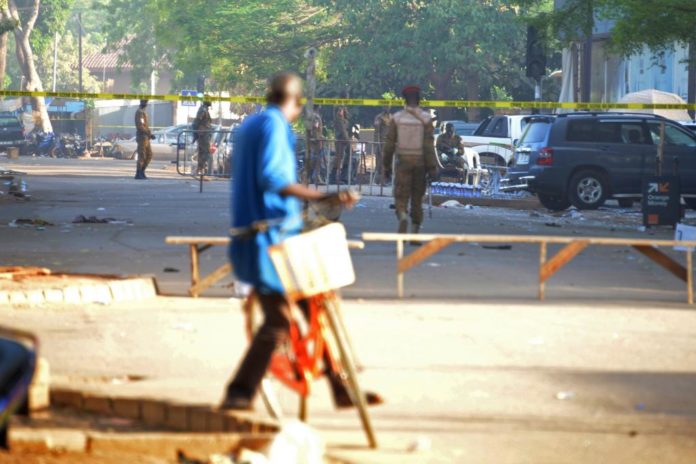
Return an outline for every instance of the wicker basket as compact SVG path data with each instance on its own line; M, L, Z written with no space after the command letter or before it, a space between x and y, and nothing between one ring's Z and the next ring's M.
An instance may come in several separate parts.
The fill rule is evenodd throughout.
M339 223L334 223L309 232L304 233L286 240L279 244L269 248L270 256L288 296L292 298L305 298L328 292L351 285L355 282L355 275L344 226Z

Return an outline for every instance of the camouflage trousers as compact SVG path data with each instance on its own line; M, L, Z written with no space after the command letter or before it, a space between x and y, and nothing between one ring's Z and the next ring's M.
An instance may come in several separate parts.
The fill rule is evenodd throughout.
M394 191L396 215L399 220L408 217L410 202L410 214L413 225L421 225L423 221L423 199L427 189L426 174L426 170L423 157L419 156L400 156L397 161L394 182Z
M137 162L138 166L141 170L146 170L151 161L153 156L152 152L150 137L139 136L136 138L137 146L137 152L138 158Z
M197 156L198 159L197 166L198 173L208 171L210 168L210 162L211 136L209 134L205 134L198 137Z

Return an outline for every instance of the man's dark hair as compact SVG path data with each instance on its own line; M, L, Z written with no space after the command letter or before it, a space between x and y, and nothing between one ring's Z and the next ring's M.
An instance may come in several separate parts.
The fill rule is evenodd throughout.
M266 100L268 104L283 105L287 100L289 96L287 94L287 88L291 81L301 80L298 74L290 71L275 74L269 81L268 89L266 95Z
M446 123L445 128L446 132L447 131L451 129L453 130L454 129L454 125L451 123Z
M142 99L144 100L140 100L140 108L145 108L148 104L148 100Z

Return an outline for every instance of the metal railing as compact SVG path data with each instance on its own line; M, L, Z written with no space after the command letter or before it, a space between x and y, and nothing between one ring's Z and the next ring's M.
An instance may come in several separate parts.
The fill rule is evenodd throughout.
M176 159L177 173L184 176L222 178L231 178L231 159L233 146L231 130L215 130L200 132L198 139L194 140L197 131L191 130L183 130L172 144L176 145ZM207 153L208 159L199 164L199 142L201 138L209 138L210 144Z

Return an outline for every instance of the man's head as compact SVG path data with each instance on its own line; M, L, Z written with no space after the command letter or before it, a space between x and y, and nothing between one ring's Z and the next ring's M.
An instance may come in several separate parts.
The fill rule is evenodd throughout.
M142 108L142 109L146 108L148 104L148 100L142 99L144 100L140 100L140 108Z
M208 101L206 101L202 104L208 108L210 108L212 106L212 102Z
M266 100L268 104L277 106L281 111L289 122L293 122L297 120L302 112L302 80L296 73L290 72L282 72L274 76L270 79L266 96Z
M420 102L421 94L421 90L419 86L413 85L405 86L402 91L402 95L405 100L407 106L414 107L419 106Z
M445 133L449 135L452 135L454 131L454 127L452 123L447 123L445 126Z

